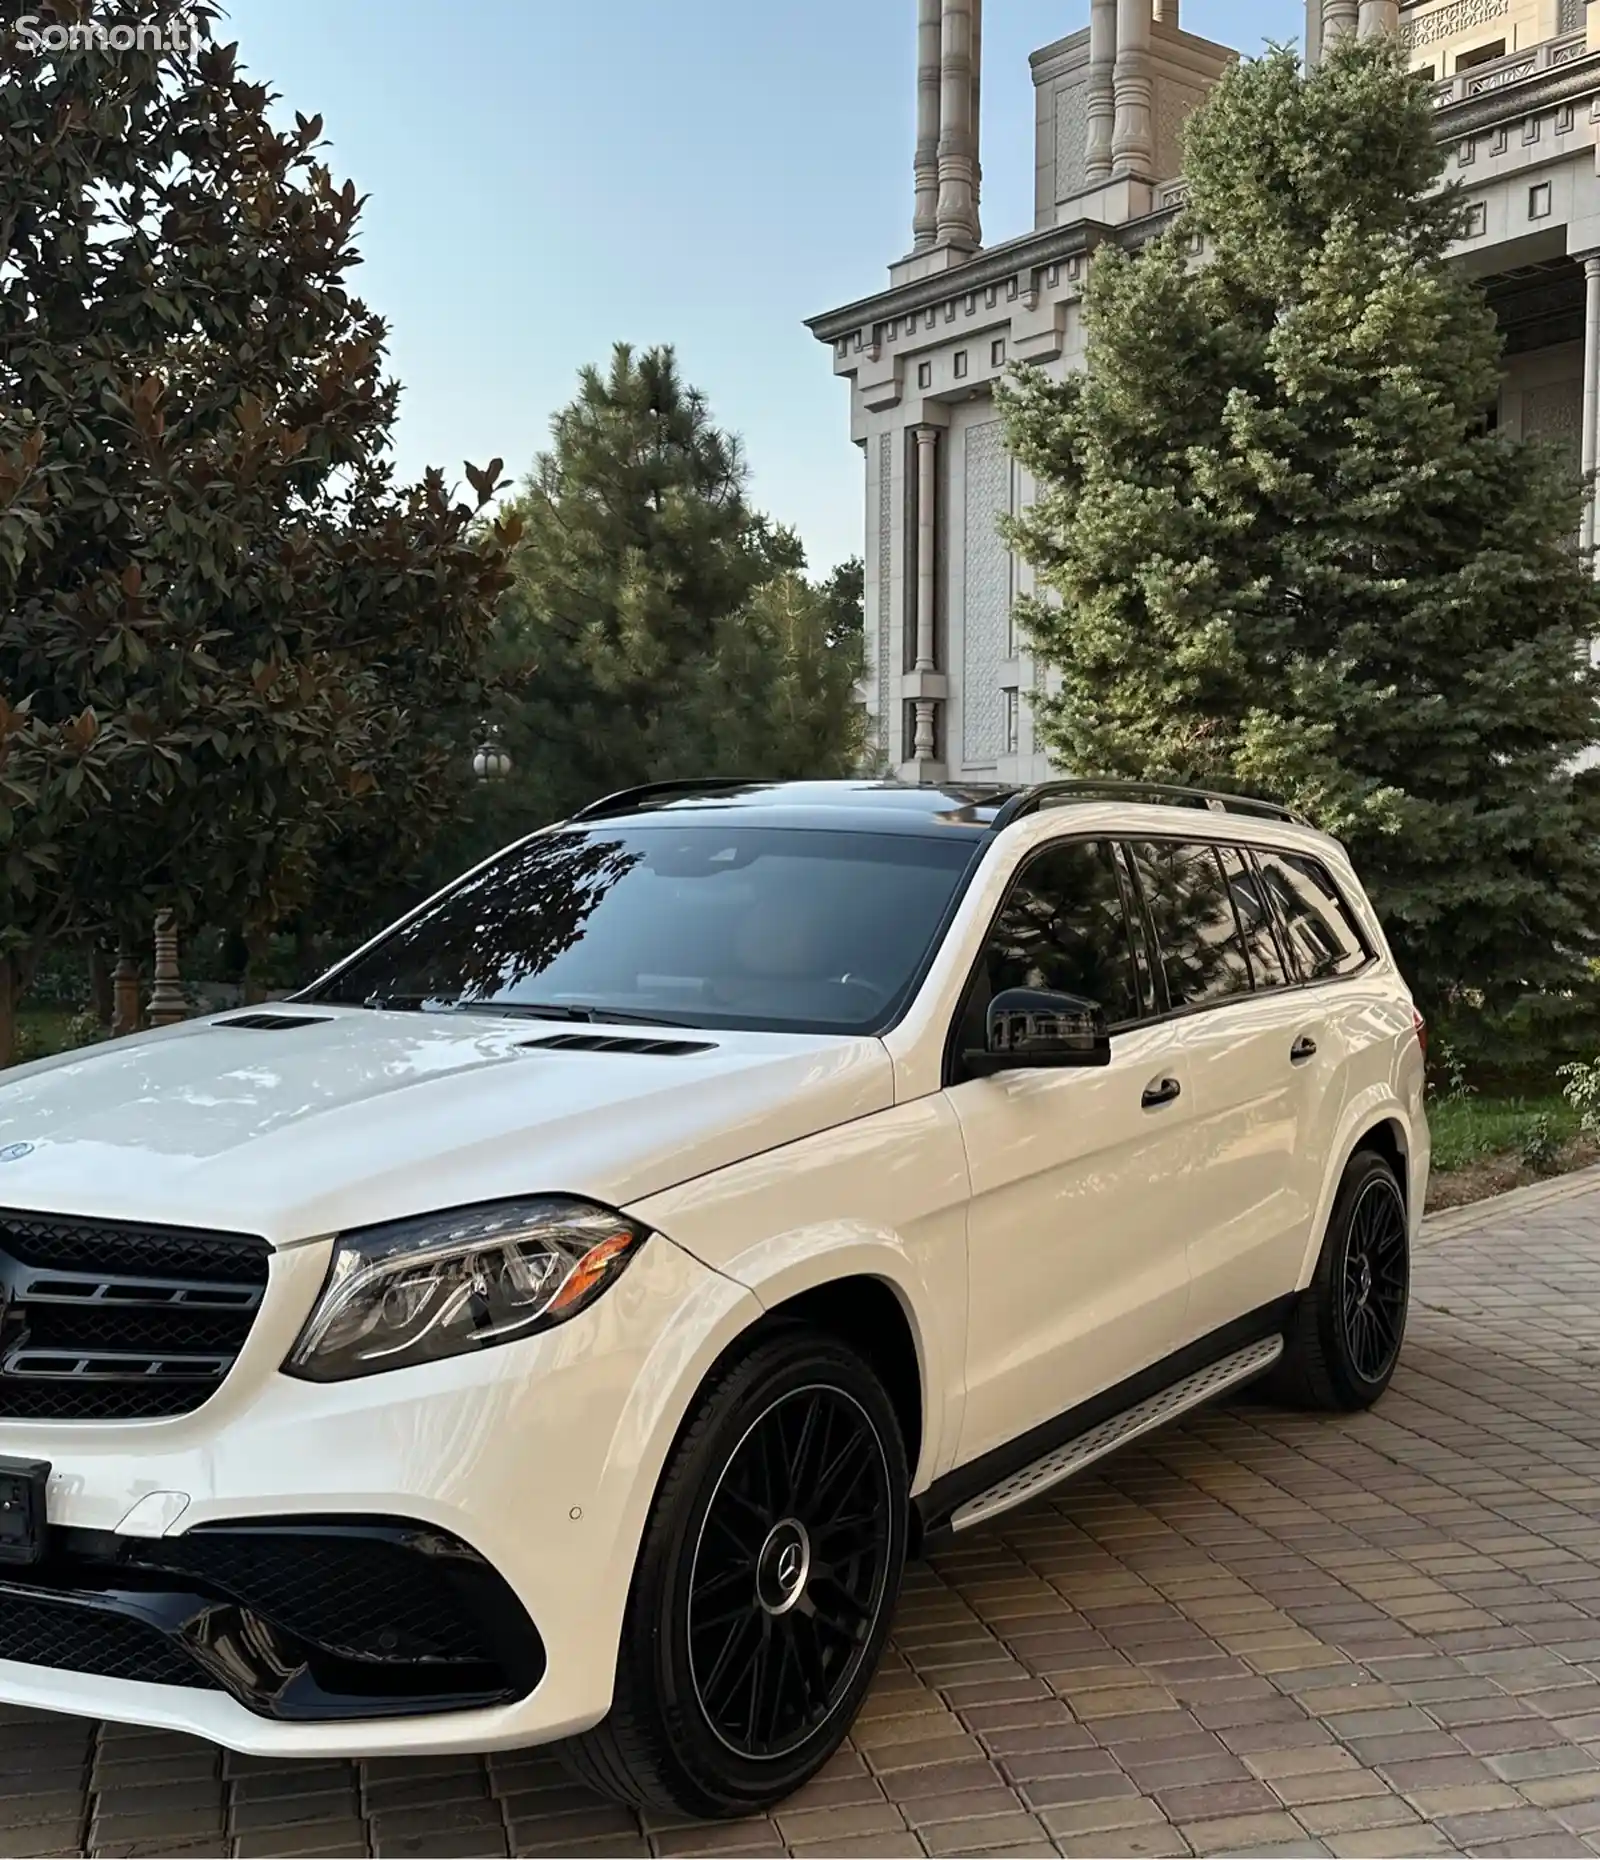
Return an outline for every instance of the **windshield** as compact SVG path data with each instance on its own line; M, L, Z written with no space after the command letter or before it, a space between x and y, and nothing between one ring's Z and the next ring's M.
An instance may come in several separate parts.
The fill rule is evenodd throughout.
M973 838L655 822L584 831L563 830L522 843L463 881L302 997L335 1003L437 1010L491 1008L564 1018L634 1018L695 1026L821 1032L874 1032L891 1021L914 986L949 904L982 846Z

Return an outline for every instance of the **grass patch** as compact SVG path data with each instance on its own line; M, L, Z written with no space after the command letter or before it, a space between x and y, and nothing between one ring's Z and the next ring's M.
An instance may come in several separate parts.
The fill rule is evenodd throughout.
M1431 1101L1427 1109L1433 1144L1433 1168L1447 1173L1501 1153L1519 1153L1528 1135L1542 1117L1546 1119L1558 1144L1568 1142L1579 1134L1578 1116L1559 1094L1546 1097L1484 1098L1475 1096Z

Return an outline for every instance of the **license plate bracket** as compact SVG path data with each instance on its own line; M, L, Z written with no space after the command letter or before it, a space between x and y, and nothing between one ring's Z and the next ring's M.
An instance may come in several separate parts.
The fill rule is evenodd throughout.
M51 1468L49 1462L0 1457L0 1565L14 1566L37 1563L44 1555L47 1534L46 1491Z

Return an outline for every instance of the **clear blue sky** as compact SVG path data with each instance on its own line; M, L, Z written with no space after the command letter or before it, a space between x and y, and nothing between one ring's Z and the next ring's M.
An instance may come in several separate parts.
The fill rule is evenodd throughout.
M581 365L605 358L613 341L676 344L687 377L708 393L716 419L745 440L757 503L799 529L817 571L861 549L860 453L849 443L846 392L801 319L882 287L886 265L909 245L916 0L232 0L226 28L248 66L282 93L284 108L323 114L335 173L365 192L363 295L391 323L391 364L405 388L397 447L405 474L500 456L518 478L547 441L549 416L571 397ZM1032 100L1027 53L1085 24L1088 0L987 0L984 25L983 220L990 241L1032 226ZM1299 34L1299 0L1183 0L1185 27L1246 51Z

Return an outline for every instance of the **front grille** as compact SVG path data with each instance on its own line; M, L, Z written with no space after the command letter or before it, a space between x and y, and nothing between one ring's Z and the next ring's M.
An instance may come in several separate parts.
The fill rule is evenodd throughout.
M0 1594L0 1658L100 1676L160 1684L207 1687L213 1684L207 1675L160 1630L137 1619L112 1612L6 1592Z
M192 1412L219 1387L245 1342L266 1286L270 1248L254 1237L0 1211L0 1281L6 1300L0 1319L0 1418L75 1420L156 1418Z

